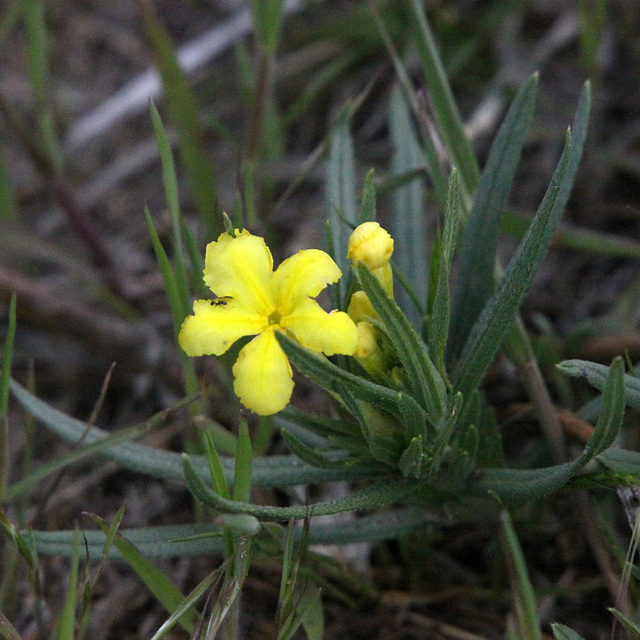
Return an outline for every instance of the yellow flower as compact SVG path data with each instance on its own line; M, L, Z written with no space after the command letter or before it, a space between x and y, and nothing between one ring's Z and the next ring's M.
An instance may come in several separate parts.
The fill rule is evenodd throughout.
M236 230L234 237L226 232L207 246L203 280L218 297L214 300L195 300L194 315L186 317L179 336L180 345L189 356L222 355L240 337L253 335L257 336L242 348L233 367L234 389L244 406L260 415L268 415L278 412L288 404L293 388L291 367L275 336L275 330L281 330L296 338L304 347L327 354L354 354L357 343L357 328L345 312L325 312L314 299L328 284L336 282L342 273L329 255L319 250L303 250L287 259L273 272L273 258L263 239L248 232Z

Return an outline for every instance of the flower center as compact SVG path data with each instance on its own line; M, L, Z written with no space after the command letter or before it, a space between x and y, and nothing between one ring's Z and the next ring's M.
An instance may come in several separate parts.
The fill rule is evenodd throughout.
M268 319L269 323L269 325L279 325L281 321L282 317L282 315L278 310L274 310L270 315Z

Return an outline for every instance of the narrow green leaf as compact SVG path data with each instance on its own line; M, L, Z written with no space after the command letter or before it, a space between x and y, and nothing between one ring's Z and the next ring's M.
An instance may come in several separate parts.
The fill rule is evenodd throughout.
M428 283L428 271L426 227L426 219L424 205L424 187L422 175L418 174L412 181L394 190L392 194L392 213L389 225L389 231L395 241L394 252L398 267L408 277L419 304L418 308L411 304L408 294L400 289L397 295L398 303L414 326L420 327L426 306ZM391 171L393 175L404 174L424 167L423 152L419 144L407 105L400 91L396 88L391 95L389 110L391 143L394 151L391 161Z
M446 389L445 384L430 358L424 344L396 303L389 297L377 279L373 276L364 263L360 263L354 268L362 288L367 294L374 308L379 315L387 330L386 332L403 367L407 376L412 394L434 422L439 421L446 405Z
M588 442L580 459L583 464L610 447L615 440L622 426L625 403L624 362L621 357L616 357L609 368L603 394L603 400L601 412L594 431Z
M225 477L224 470L216 449L209 433L205 432L203 435L204 440L206 457L213 485L217 493L228 499L232 498Z
M8 415L9 393L9 387L14 341L16 325L16 296L14 292L11 297L8 316L8 324L2 357L2 370L0 374L0 503L6 497L9 472L8 464L9 460Z
M621 612L614 608L607 609L613 614L615 618L619 621L626 631L633 635L636 639L640 639L640 626L632 621L629 617L625 615Z
M162 605L171 613L175 611L182 605L184 597L180 590L131 543L117 532L114 539L114 545L121 555L123 559L127 562ZM179 623L188 633L192 633L197 622L197 613L192 609L188 609L180 619ZM92 520L106 534L109 530L107 524L100 518L93 516Z
M222 231L222 221L216 188L215 175L210 158L203 141L195 96L177 60L170 37L147 0L138 0L144 28L153 50L162 81L171 117L176 127L181 155L200 215L207 228L209 237L216 238Z
M43 464L19 481L10 486L7 496L12 499L22 496L51 474L55 473L74 463L93 455L100 455L108 449L124 442L129 442L139 438L157 427L161 419L158 415L144 423L139 424L110 433L106 437L57 457L49 463Z
M560 489L567 483L580 466L574 461L555 466L536 469L514 469L494 468L482 469L474 479L470 487L479 489L482 494L492 490L507 506L514 506L546 496Z
M461 197L456 168L453 168L449 177L445 208L444 229L439 246L439 253L436 288L431 313L428 320L427 331L430 355L442 378L446 380L446 372L444 356L450 329L450 294L449 279L457 235Z
M350 523L349 527L336 527L334 523L327 524L311 523L309 544L341 544L399 538L435 523L452 523L451 513L432 512L421 508L403 508L363 516ZM162 526L125 530L121 532L147 558L193 557L222 550L222 540L211 535L216 529L214 525L207 523L195 524ZM33 531L33 538L39 554L70 557L74 531ZM83 531L90 559L100 560L105 537L102 531ZM111 549L110 557L121 557L117 549ZM294 536L300 536L300 530L294 530ZM474 521L470 516L466 521ZM474 515L467 511L466 516Z
M564 625L557 623L552 623L552 629L554 636L556 640L585 640L582 636L568 627Z
M359 468L335 470L318 469L300 461L294 456L271 456L255 460L253 464L252 479L252 486L281 486L310 483L317 484L325 482L354 480L374 477L380 473L377 469L370 470ZM184 476L180 454L156 449L130 442L125 442L110 447L102 453L103 457L116 462L125 468L156 477L184 482ZM57 410L30 393L12 379L10 385L11 392L22 407L36 418L45 426L70 443L76 443L81 439L86 446L109 437L108 433L96 427L86 429L86 424ZM195 455L192 460L202 478L210 480L210 473L205 457ZM234 464L232 459L222 457L221 461L227 482L233 482Z
M338 468L343 467L348 463L348 459L343 456L335 458L329 457L326 453L319 449L308 446L293 434L285 429L282 429L281 435L287 446L292 453L304 461L311 465L323 468Z
M515 614L518 631L517 637L523 640L542 640L542 637L538 620L536 597L528 574L527 565L509 515L507 511L502 511L500 515L502 546L508 569L511 586L511 590L514 601Z
M195 587L192 592L185 597L183 601L157 631L150 640L159 640L172 628L179 622L182 616L194 608L196 604L209 590L215 588L220 579L227 565L223 565L211 573Z
M330 253L344 274L349 273L349 264L347 258L347 250L351 229L357 225L356 188L356 181L355 156L349 126L348 109L343 109L331 131L329 158L327 168L327 178L325 190L326 210L331 236ZM345 279L341 279L338 283L339 296L341 304L346 293L346 286ZM341 218L347 221L351 226L346 225Z
M304 594L306 605L303 610L302 616L302 624L306 633L308 640L321 640L324 636L324 622L323 609L321 595L321 589L312 586L306 590Z
M186 315L184 311L184 303L178 283L169 259L155 228L149 210L145 206L144 213L148 230L163 277L167 294L172 312L174 324L174 329L177 335Z
M614 473L632 476L640 476L640 452L611 447L597 456L598 461Z
M422 65L422 69L429 92L439 130L445 142L447 149L460 173L463 189L466 194L471 194L475 191L479 178L479 171L477 161L470 143L465 134L463 124L449 84L448 78L426 16L422 2L418 0L409 0L414 17L415 40Z
M275 53L276 48L283 16L283 0L251 0L250 4L253 20L255 37L259 44L267 53L271 55Z
M251 473L253 457L252 446L246 419L243 416L240 420L238 441L234 474L233 494L233 500L237 502L250 502L251 478Z
M63 169L64 157L57 136L54 110L52 100L52 93L49 80L49 67L47 37L45 17L45 4L43 0L25 0L22 5L27 41L29 79L34 93L37 123L40 142L45 153L50 172L58 173Z
M189 295L187 274L184 259L183 241L181 227L181 217L178 193L177 177L170 143L163 124L155 105L151 102L151 113L153 126L162 164L163 174L163 181L170 219L172 224L175 271L174 277L182 306L182 316L189 314L191 310Z
M14 219L17 215L17 204L14 187L4 159L0 156L0 218L5 220Z
M75 609L77 602L77 592L78 572L80 548L80 535L78 530L75 530L73 544L71 566L68 585L64 603L60 616L58 638L60 640L74 640L75 614Z
M534 74L518 93L510 107L491 147L486 165L475 193L473 203L465 229L460 251L456 293L452 309L448 360L455 362L460 354L470 331L495 287L495 268L500 216L506 204L523 146L531 123L538 83L538 75Z
M193 494L200 500L211 507L223 513L245 513L254 516L262 521L285 521L291 518L300 519L315 516L328 515L356 510L378 508L390 503L400 501L419 487L419 483L402 480L394 480L382 481L359 490L354 491L347 496L336 500L305 506L277 507L251 504L224 499L205 485L195 469L189 457L183 453L184 472L187 482Z
M498 290L485 306L469 336L455 371L454 386L466 396L477 387L485 371L492 361L509 329L520 304L529 287L534 276L548 250L553 232L559 221L567 201L584 145L590 102L590 85L586 84L579 101L574 121L573 136L568 132L564 151L544 198L533 221L500 283Z
M585 377L588 382L594 387L600 391L604 390L610 370L609 366L587 361L574 359L561 362L557 367L560 371L569 376L576 377ZM623 378L625 393L625 403L629 406L635 408L640 408L640 379L632 375L625 374Z

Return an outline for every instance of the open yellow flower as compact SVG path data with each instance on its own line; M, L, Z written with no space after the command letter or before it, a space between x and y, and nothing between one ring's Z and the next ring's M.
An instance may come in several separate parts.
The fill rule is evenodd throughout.
M355 353L357 341L356 326L345 312L325 312L314 299L328 284L336 282L341 276L341 271L328 254L319 250L303 250L283 262L274 273L272 255L262 238L236 230L234 237L226 232L207 246L203 280L218 297L214 300L195 300L194 315L187 317L180 332L179 343L189 356L222 355L240 337L253 335L257 336L243 347L233 368L234 389L244 406L260 415L268 415L278 412L288 404L293 388L291 367L275 336L275 330L285 331L311 350L329 355Z

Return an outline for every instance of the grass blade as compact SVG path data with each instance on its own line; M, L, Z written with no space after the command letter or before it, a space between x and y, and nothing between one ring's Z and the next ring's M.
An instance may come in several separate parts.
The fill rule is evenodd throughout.
M59 627L58 640L74 640L75 614L75 610L77 602L78 570L79 564L80 542L80 534L78 530L74 530L74 535L72 551L71 569L67 591L59 622Z
M145 32L152 46L162 81L172 121L175 125L179 143L181 155L200 216L207 229L208 236L214 240L224 230L218 199L214 170L204 144L195 96L177 60L169 34L157 17L147 0L138 0Z
M507 511L502 511L500 515L502 547L508 570L514 604L516 621L518 632L517 637L521 640L542 640L542 637L538 620L536 598L529 576L525 559L510 517Z
M122 557L132 568L162 605L171 613L175 612L183 603L184 597L180 590L132 544L117 532L113 540L114 547L118 550ZM197 621L197 613L191 609L186 611L178 621L187 632L192 633ZM102 519L96 516L91 516L92 521L99 526L103 533L107 534L111 529Z
M10 301L7 332L4 345L2 357L2 370L0 376L0 503L5 498L7 491L7 485L9 476L8 423L9 385L14 342L16 325L16 296L13 294Z
M174 279L181 304L183 317L191 312L188 288L188 281L184 258L183 242L181 228L181 218L176 171L170 144L163 124L155 105L151 102L151 113L153 126L160 155L163 173L163 181L173 233L173 248L175 267ZM149 227L149 220L147 215L147 224Z
M479 170L476 158L470 143L467 139L459 112L457 108L439 52L425 14L423 4L420 0L410 0L410 4L415 20L415 40L418 50L426 83L433 105L434 112L440 131L453 162L460 172L461 184L465 195L473 194L479 181Z

